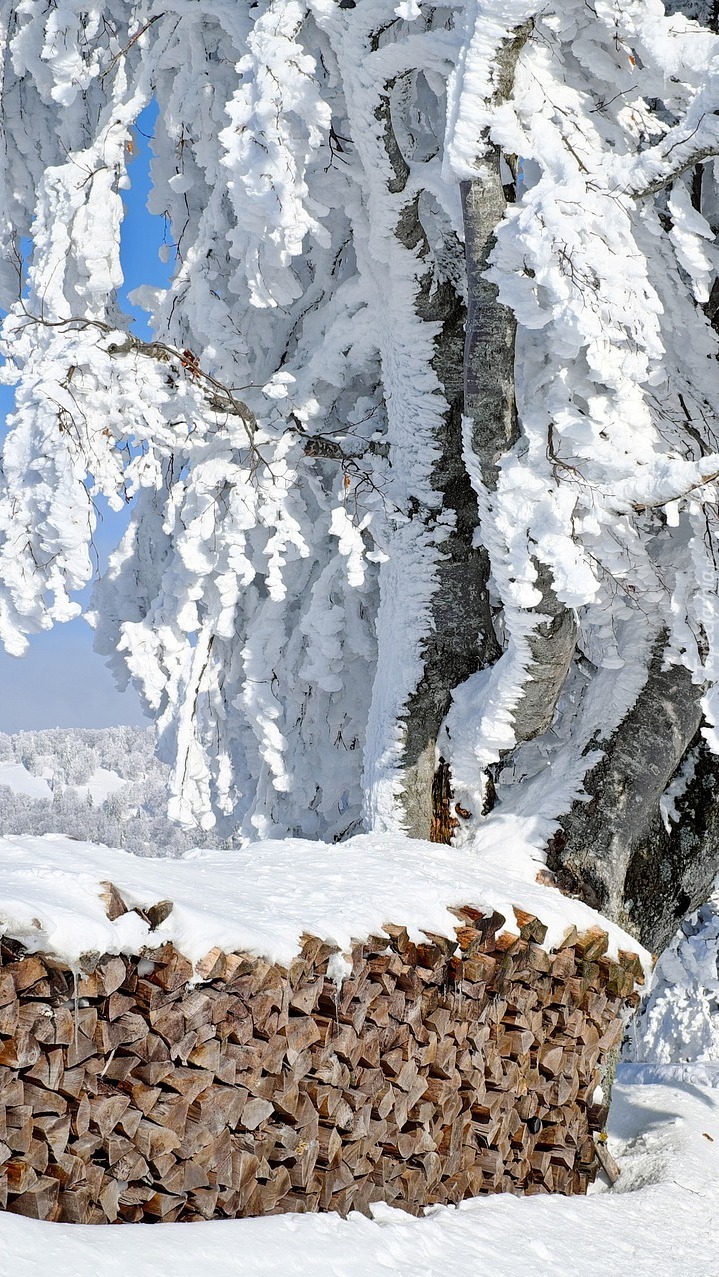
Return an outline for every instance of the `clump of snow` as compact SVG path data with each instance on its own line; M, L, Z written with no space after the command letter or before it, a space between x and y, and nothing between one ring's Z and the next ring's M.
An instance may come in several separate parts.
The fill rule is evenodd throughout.
M696 771L699 754L698 749L692 748L687 754L678 770L660 799L660 813L665 829L670 833L672 823L678 823L680 819L680 813L677 808L676 803L684 796L691 784Z
M648 996L635 1020L628 1053L637 1059L660 1065L690 1065L707 1066L711 1075L713 1064L719 1081L719 947L719 895L685 920L672 942L658 961Z
M615 1190L572 1199L556 1196L518 1198L508 1194L466 1201L458 1207L433 1207L419 1220L384 1205L375 1206L371 1220L354 1212L345 1220L334 1214L280 1216L203 1224L131 1225L115 1228L43 1223L0 1212L0 1277L45 1277L50 1272L81 1277L157 1277L157 1273L181 1277L275 1277L368 1277L386 1273L396 1277L436 1277L447 1272L456 1277L565 1277L569 1272L588 1277L681 1277L716 1273L716 1184L719 1177L719 1098L715 1092L674 1084L635 1086L622 1079L615 1087L609 1132L611 1148L623 1171Z
M75 965L85 952L132 953L170 941L194 964L216 945L227 951L244 949L285 965L297 954L301 933L308 932L335 943L342 954L350 950L353 941L378 932L385 923L402 923L418 941L424 930L451 936L458 921L449 909L467 904L503 915L509 930L516 930L513 905L537 915L548 928L546 946L558 946L571 924L581 931L600 924L609 934L612 955L620 948L639 951L648 968L649 956L634 940L589 907L535 881L537 866L527 834L519 822L506 822L482 848L482 853L393 836L363 835L335 845L298 840L267 841L228 851L198 849L177 860L154 860L57 836L0 838L0 931L36 951L49 950ZM112 921L107 918L101 896L105 881L112 880L129 906L147 907L169 898L174 908L154 931L133 911Z

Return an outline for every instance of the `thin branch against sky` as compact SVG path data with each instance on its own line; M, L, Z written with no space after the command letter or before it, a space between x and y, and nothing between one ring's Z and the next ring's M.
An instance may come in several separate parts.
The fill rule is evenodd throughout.
M55 727L98 727L119 724L148 724L133 687L120 694L102 658L93 651L93 633L82 617L32 637L28 654L20 659L10 656L0 646L0 731L8 732ZM138 118L134 143L134 157L129 169L132 185L122 196L126 209L121 238L121 260L125 279L119 295L122 308L133 319L132 332L143 339L152 336L146 315L127 295L143 283L162 288L169 280L172 266L161 259L166 227L162 217L149 215L146 206L150 185L151 139L158 111L153 101ZM101 515L94 537L98 570L102 571L125 528L129 512L115 513L102 501L98 503ZM2 420L12 411L14 396L11 388L0 385L0 413ZM83 608L88 606L92 590L91 584L77 597Z

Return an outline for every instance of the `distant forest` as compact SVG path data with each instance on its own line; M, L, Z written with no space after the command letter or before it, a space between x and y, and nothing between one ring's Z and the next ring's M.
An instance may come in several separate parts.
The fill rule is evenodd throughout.
M197 829L185 830L167 817L169 768L155 757L154 730L123 726L102 729L58 729L22 732L15 735L0 734L0 835L35 835L58 833L128 850L140 855L175 856L197 845L228 846L227 842ZM23 787L7 764L21 765L29 775L47 780L49 797L34 797L19 791ZM110 773L126 783L99 801L89 790L104 787L91 784L99 773Z

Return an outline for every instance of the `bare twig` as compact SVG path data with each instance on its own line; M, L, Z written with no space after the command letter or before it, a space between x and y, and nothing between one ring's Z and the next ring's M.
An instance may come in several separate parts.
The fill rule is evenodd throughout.
M707 160L716 157L719 153L719 138L713 142L698 146L682 158L678 158L668 172L638 188L630 186L623 192L637 199L649 197L670 185L684 173ZM706 116L702 116L693 130L687 136L678 138L660 154L656 156L657 162L666 163L673 151L688 144L699 130ZM645 161L651 156L651 152L644 154L641 158Z
M99 78L101 80L110 72L119 59L125 55L130 49L153 24L166 15L163 11L150 18L130 39L127 43L112 59Z
M212 374L202 368L197 357L188 349L180 349L164 341L144 341L129 333L124 335L123 342L111 342L106 348L109 355L114 356L135 353L162 362L176 360L200 386L210 408L217 412L224 412L241 420L251 446L255 451L254 436L257 430L257 420L249 407L235 396L232 390ZM26 312L28 320L50 328L67 328L81 331L87 328L94 328L106 335L118 331L102 321L75 316L53 321Z

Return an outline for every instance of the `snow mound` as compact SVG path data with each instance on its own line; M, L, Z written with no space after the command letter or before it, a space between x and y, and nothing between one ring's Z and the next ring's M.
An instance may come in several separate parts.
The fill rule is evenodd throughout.
M548 927L546 946L555 947L573 924L580 932L598 924L608 932L612 957L620 948L639 952L648 971L651 958L633 939L587 906L535 881L538 866L530 844L531 822L496 822L482 844L460 849L392 835L362 835L336 845L292 839L262 842L229 851L196 849L177 860L154 860L56 835L0 838L0 932L23 942L31 950L53 952L73 965L87 952L135 954L170 940L194 964L216 945L226 951L246 950L285 965L298 953L300 936L308 931L349 951L353 940L378 932L385 923L403 923L417 940L422 930L453 936L457 920L450 908L470 904L489 912L496 910L514 927L513 905L537 916ZM146 908L164 899L175 905L166 919L154 930L134 911L108 920L102 898L103 882L113 882L128 905Z

